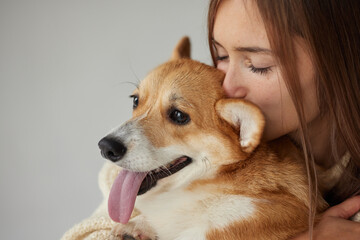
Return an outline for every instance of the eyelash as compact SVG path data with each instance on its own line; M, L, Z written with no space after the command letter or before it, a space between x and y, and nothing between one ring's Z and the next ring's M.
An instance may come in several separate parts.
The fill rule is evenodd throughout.
M222 61L228 59L228 56L217 56L216 59L216 61Z
M261 75L265 75L266 74L272 70L271 67L259 68L257 68L252 65L251 65L247 68L249 68L251 72L256 73ZM228 59L228 56L217 56L216 59L216 61L222 61Z
M264 75L271 71L271 67L259 68L257 68L252 65L250 66L249 67L250 71L254 73L261 74L259 75Z

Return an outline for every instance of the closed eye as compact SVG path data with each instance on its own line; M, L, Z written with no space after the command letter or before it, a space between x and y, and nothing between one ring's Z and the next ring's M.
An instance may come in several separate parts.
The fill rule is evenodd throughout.
M227 57L229 56L217 56L216 59L216 61L223 61L229 58Z
M271 65L270 67L258 68L257 68L252 65L250 65L249 68L251 72L256 73L262 75L264 75L271 71L272 71Z

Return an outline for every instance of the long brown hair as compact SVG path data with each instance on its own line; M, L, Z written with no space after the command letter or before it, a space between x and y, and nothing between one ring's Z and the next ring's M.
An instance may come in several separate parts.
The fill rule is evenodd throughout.
M337 145L340 141L344 143L351 156L350 161L340 181L324 196L330 205L338 204L350 196L358 195L360 190L360 59L360 1L346 0L276 0L272 1L266 0L254 0L258 8L264 23L272 50L277 59L287 87L296 109L300 124L299 129L300 142L304 155L307 169L312 200L316 198L312 194L317 192L317 182L314 159L309 139L309 134L305 120L302 93L299 82L299 74L296 68L296 57L294 49L294 37L301 37L308 47L312 61L316 70L317 94L321 115L329 117L331 137L330 142L334 160L339 162L340 158L337 153ZM216 53L213 46L213 30L216 14L221 0L210 0L208 15L208 39L212 58L215 66ZM312 221L315 210L313 207L310 211L310 224Z

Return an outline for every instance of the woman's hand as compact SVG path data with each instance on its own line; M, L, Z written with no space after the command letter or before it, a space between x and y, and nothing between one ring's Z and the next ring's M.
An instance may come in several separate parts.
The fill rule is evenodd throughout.
M332 207L327 210L323 215L319 223L314 227L313 234L313 240L360 240L360 223L347 220L355 214L360 211L360 196L356 196L348 199L342 203L338 205ZM309 231L294 238L293 240L309 240Z

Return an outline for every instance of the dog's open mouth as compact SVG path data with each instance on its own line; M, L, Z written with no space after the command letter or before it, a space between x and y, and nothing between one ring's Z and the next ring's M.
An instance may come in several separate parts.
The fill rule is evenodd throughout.
M132 212L134 208L135 202L137 195L143 194L156 185L158 180L169 176L179 171L189 165L192 161L192 159L186 156L178 158L162 167L153 170L149 172L136 172L130 171L126 169L122 169L117 177L114 182L110 191L108 202L108 207L109 215L114 221L119 222L126 224L129 220Z
M190 164L192 161L192 159L186 156L183 156L171 162L164 166L148 172L146 176L142 182L138 194L137 192L137 196L145 193L149 190L156 185L157 181L158 180L169 176L179 171Z

